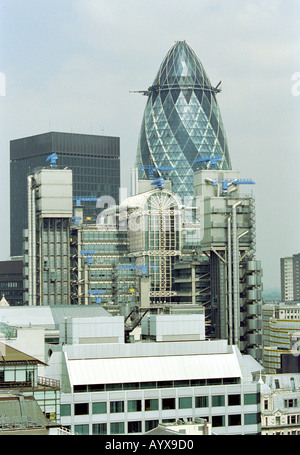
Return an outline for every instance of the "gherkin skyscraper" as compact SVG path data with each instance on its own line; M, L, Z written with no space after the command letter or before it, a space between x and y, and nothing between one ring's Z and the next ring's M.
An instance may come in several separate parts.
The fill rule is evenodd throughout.
M149 179L160 176L169 178L172 182L172 190L182 199L193 196L193 175L195 170L199 168L209 168L213 166L218 169L231 169L231 165L226 136L221 115L216 96L220 89L212 86L203 66L193 50L185 41L177 41L171 48L162 62L151 87L143 92L148 98L143 117L138 143L136 161L135 165L138 170L139 179Z

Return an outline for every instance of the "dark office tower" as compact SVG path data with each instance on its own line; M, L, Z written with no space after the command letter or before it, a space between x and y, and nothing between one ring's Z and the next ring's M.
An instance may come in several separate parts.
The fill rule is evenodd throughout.
M39 167L50 166L46 160L51 154L56 153L58 157L56 164L59 168L69 167L73 172L73 192L74 204L79 203L83 205L85 222L90 219L94 221L101 208L96 208L96 199L102 196L111 196L118 204L120 181L120 141L118 137L114 137L54 132L42 134L10 141L10 210L11 256L18 256L23 254L23 229L27 227L27 176Z
M210 81L200 61L190 46L184 41L179 41L174 44L167 54L162 63L151 87L142 93L148 97L142 122L138 144L136 162L139 179L148 179L158 175L165 177L167 173L172 182L172 190L183 199L186 196L193 196L193 175L195 170L200 167L204 168L231 169L228 147L220 111L217 103L216 96L220 89L212 86ZM153 173L153 168L157 174Z
M3 295L10 306L16 306L23 305L23 260L14 260L12 261L0 261L0 300Z

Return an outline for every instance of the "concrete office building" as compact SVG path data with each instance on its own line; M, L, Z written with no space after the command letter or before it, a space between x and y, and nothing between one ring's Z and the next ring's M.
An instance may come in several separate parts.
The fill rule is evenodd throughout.
M281 299L284 301L292 301L294 300L293 277L293 258L291 257L287 257L285 258L281 258L280 261L281 284Z
M281 285L281 299L284 301L300 301L300 252L290 257L281 258L280 261Z
M293 273L294 291L294 300L296 301L300 301L300 253L293 255Z
M51 346L51 355L47 362L46 375L61 381L61 425L78 434L102 435L143 434L162 423L174 423L179 420L194 422L197 418L206 419L214 434L260 434L260 387L257 381L253 381L253 374L260 371L261 366L249 356L243 356L236 347L228 345L225 340L215 341L199 341L191 327L187 316L165 316L181 320L180 334L173 328L172 335L178 335L177 342L155 341L145 340L144 342L126 343L115 341L111 343L111 334L121 339L124 332L123 317L109 317L105 325L100 326L100 320L68 318L66 322L68 336L64 345ZM94 333L103 338L101 344L96 342ZM157 320L156 325L165 323ZM114 328L107 328L113 322Z
M41 385L48 386L47 393L38 395L40 388L34 391L37 401L52 421L77 434L143 434L161 424L173 424L182 420L191 424L199 419L205 419L213 434L260 434L260 385L253 377L262 367L249 356L242 355L236 347L230 345L224 340L204 341L204 319L201 315L193 318L189 315L148 315L149 321L142 329L141 340L125 344L125 333L124 316L113 316L100 306L71 305L64 307L0 307L0 318L16 332L25 330L27 339L23 335L24 361L37 352L36 365L25 364L26 369L35 371L34 378L43 378ZM14 339L5 338L7 344L17 343L19 336ZM39 336L29 336L45 330L44 340ZM41 351L44 351L43 360L39 359ZM18 365L17 369L24 369L24 365ZM52 398L53 387L57 393ZM7 378L7 382L11 377L11 370ZM27 395L33 394L30 388Z
M120 182L120 141L118 137L101 136L81 134L54 132L51 132L13 140L10 143L10 220L11 256L21 256L23 252L23 229L27 228L27 176L32 173L38 167L46 166L46 158L56 152L58 159L58 165L72 169L73 173L73 196L78 198L84 207L84 216L95 221L99 209L96 208L96 201L100 196L109 195L118 203Z
M33 175L28 176L28 229L24 231L26 239L24 243L24 287L26 291L24 297L24 303L28 305L65 305L70 303L70 224L73 213L72 194L72 170L66 169L45 168L36 171Z
M298 358L299 352L300 328L300 306L296 302L291 303L279 302L281 303L268 304L264 304L262 308L263 334L263 365L267 373L276 373L282 370L282 356L290 354L290 356Z
M255 216L254 197L250 194L243 194L241 189L244 184L252 184L251 180L241 179L238 171L224 170L203 170L195 172L194 180L194 190L196 213L201 229L201 238L198 252L209 257L210 291L210 302L206 306L210 320L210 336L228 340L229 344L236 344L242 352L246 352L257 359L262 359L261 313L262 299L262 273L260 261L256 260Z

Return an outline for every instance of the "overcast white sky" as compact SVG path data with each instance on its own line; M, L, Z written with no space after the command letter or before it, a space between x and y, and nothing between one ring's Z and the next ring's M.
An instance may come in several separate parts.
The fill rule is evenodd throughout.
M300 186L300 128L300 4L298 0L169 0L0 0L0 133L0 180L1 202L0 231L0 260L9 259L9 140L52 131L110 135L121 137L121 186L129 186L129 171L134 162L139 130L147 98L129 91L146 89L151 85L161 62L174 41L186 40L201 60L212 83L222 82L222 91L218 97L227 135L233 167L240 170L242 177L255 179L254 191L257 207L257 258L262 260L265 288L280 286L279 258L300 252L300 223L299 208ZM1 83L5 76L6 83L5 94Z

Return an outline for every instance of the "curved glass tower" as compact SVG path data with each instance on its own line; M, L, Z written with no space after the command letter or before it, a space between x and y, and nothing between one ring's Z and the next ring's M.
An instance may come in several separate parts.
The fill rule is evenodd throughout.
M143 92L148 98L143 117L139 138L135 165L138 170L138 179L150 179L160 176L172 180L172 190L184 200L185 196L193 196L193 175L195 170L199 168L209 168L213 166L219 169L231 169L231 165L225 132L221 115L216 99L216 94L221 90L212 86L200 61L190 46L184 41L178 41L171 48L162 62L152 85L148 90Z

